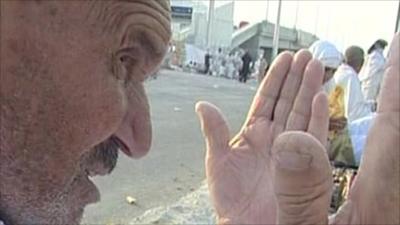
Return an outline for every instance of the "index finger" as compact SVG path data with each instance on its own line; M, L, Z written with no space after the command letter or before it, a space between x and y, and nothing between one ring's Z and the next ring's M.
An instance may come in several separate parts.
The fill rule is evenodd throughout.
M283 52L275 59L270 69L260 85L260 86L253 100L245 125L247 125L250 119L254 117L266 117L267 119L271 119L275 105L279 96L281 88L285 80L291 64L293 59L293 54L289 52Z

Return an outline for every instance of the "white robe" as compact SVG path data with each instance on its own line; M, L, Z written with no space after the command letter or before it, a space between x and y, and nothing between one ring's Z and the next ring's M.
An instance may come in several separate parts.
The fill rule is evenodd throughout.
M343 95L344 105L344 114L348 121L350 123L360 118L368 116L372 113L372 105L365 100L362 92L361 85L356 72L353 68L346 64L342 64L337 70L334 76L334 80L336 85L341 87L344 91L344 97Z
M216 53L215 62L215 75L218 76L224 76L225 74L225 66L223 65L224 57L225 57L223 53L222 52L218 52Z
M360 73L360 78L362 85L362 89L364 96L367 101L376 101L383 78L384 71L385 65L386 60L381 49L377 49L372 52L367 58Z
M234 56L229 56L227 57L226 66L226 71L227 77L232 79L233 77L234 79L234 72L235 68L234 63Z
M348 125L351 140L353 148L354 157L357 165L359 165L362 157L363 152L365 148L366 141L368 136L369 130L372 125L376 115L375 113L371 113L369 116L358 119L354 121Z
M340 93L344 94L338 98L341 99L343 107L340 111L343 111L344 116L348 119L348 129L351 140L354 155L357 165L359 165L366 141L369 129L375 118L374 113L372 113L372 105L364 99L361 87L361 84L354 69L348 65L342 64L337 70L333 78L323 86L325 90L328 94L334 94L337 88L341 89Z
M334 89L336 85L335 82L335 81L332 77L331 79L324 83L322 87L322 89L327 95L331 94L331 93Z

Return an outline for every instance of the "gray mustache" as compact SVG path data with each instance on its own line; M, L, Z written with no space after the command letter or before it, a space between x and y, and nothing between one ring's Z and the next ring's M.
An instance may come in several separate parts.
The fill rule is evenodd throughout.
M102 142L97 145L91 150L89 152L84 158L84 167L90 172L94 167L98 168L100 165L102 168L102 174L107 174L111 173L114 169L116 165L118 157L119 151L123 146L119 139L112 135L111 137Z

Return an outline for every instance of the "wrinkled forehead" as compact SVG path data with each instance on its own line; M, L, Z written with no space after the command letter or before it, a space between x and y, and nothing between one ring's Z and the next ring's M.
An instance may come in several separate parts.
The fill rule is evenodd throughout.
M95 1L88 4L89 8L89 12L97 17L100 21L107 22L112 22L114 20L123 19L124 17L128 17L134 14L140 14L144 16L156 17L160 16L169 19L170 5L169 0L118 0L116 1ZM159 14L154 15L153 12L157 12ZM119 21L114 21L115 22Z
M132 40L140 44L145 43L148 50L153 52L158 55L162 54L171 37L170 16L170 5L169 0L128 0L106 1L64 1L1 1L1 18L2 24L11 24L3 30L15 39L26 39L31 42L36 38L43 39L40 37L53 37L53 39L60 40L75 33L89 37L97 39L105 38L109 41L107 45L108 48L122 48L132 44ZM68 42L60 43L67 46ZM74 39L80 39L75 35Z
M133 26L138 27L142 26L145 28L149 28L157 31L160 37L169 37L170 33L170 9L169 0L122 0L118 1L97 1L92 4L94 4L90 9L89 13L95 17L95 21L101 21L105 26L105 30L112 32L117 32ZM169 38L162 40L165 42L169 42Z
M1 1L2 18L7 19L13 17L24 20L28 22L35 20L39 17L43 18L49 16L55 18L60 17L66 22L71 23L70 16L72 16L78 21L82 18L89 20L92 18L96 20L90 22L104 22L108 27L117 24L123 20L128 18L133 15L138 16L138 15L151 17L155 19L166 18L169 22L170 12L170 4L169 0L129 0L97 1L65 1L61 0L51 1L45 1L38 0L34 1Z

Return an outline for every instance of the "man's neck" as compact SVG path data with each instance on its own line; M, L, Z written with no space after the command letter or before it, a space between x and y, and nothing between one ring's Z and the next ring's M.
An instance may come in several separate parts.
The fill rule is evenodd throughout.
M355 68L351 65L347 63L344 63L344 65L345 65L350 69L356 74L358 74Z

